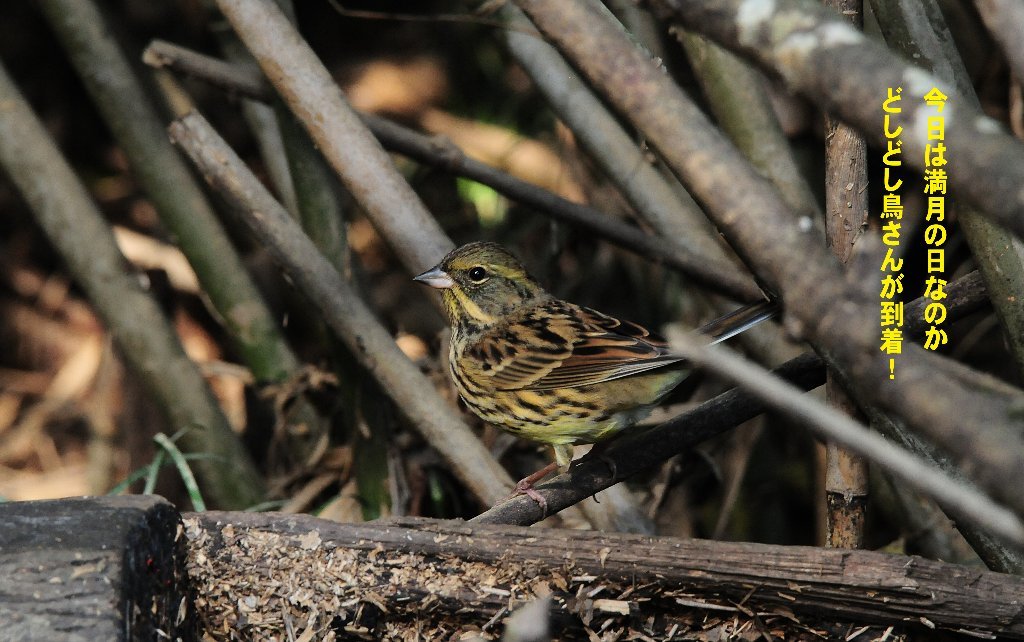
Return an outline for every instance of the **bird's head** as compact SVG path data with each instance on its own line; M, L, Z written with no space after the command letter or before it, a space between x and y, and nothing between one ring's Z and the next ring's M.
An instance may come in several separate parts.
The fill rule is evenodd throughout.
M486 327L492 325L520 307L531 304L546 296L545 291L512 254L497 244L488 242L474 242L462 246L452 251L435 267L417 276L415 280L441 290L448 315L453 327L468 326Z

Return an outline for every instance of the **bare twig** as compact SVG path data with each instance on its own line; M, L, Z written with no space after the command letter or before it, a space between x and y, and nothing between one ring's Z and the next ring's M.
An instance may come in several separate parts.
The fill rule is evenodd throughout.
M390 244L410 273L417 273L429 267L448 252L454 245L397 170L388 155L368 131L348 104L330 74L283 14L271 0L218 0L217 4L260 65L268 79L303 125L349 191L362 206L375 227Z
M397 347L392 336L385 330L347 282L332 267L245 165L197 112L173 122L170 129L172 140L186 152L213 187L225 197L272 253L298 288L322 311L325 320L413 424L451 465L454 472L482 503L491 504L508 495L512 480L472 433L453 408L440 397L430 382Z
M264 77L255 70L192 50L163 40L154 39L143 52L143 60L146 64L156 68L169 68L247 97L266 102L270 99L273 90Z
M241 112L255 141L269 178L278 197L288 210L297 216L299 211L298 197L294 183L295 176L291 172L285 146L283 127L286 123L282 123L275 112L280 102L268 104L248 98L243 98L240 102ZM225 29L214 29L214 35L218 41L223 55L229 60L258 72L258 67L243 44L232 31ZM174 113L176 117L186 115L186 111Z
M118 252L112 232L67 163L1 66L0 71L0 161L35 213L39 223L105 321L124 358L141 379L176 430L183 430L180 443L186 451L211 455L194 465L206 490L216 505L243 508L262 500L262 481L244 448L237 439L194 363L189 359L156 302L143 291L137 279L126 273L124 257Z

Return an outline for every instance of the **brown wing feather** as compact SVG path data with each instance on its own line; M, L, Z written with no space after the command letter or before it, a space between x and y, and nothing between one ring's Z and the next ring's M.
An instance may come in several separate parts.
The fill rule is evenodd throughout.
M662 367L668 364L680 361L680 357L670 354L666 340L639 325L612 317L588 308L572 306L579 315L584 330L573 347L573 354L548 374L529 387L529 389L540 389L589 385L610 381Z
M481 338L468 352L477 364L482 374L488 375L494 388L500 390L537 390L597 384L661 367L680 360L677 356L670 355L665 340L639 325L558 300L551 300L527 313L501 330Z

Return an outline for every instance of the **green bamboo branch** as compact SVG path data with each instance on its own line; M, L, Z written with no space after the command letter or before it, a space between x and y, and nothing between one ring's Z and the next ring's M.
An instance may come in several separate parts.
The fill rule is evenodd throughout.
M735 55L699 35L678 29L673 29L683 47L719 126L757 169L774 183L787 203L797 211L813 214L814 221L822 221L821 208L800 170L764 87L761 74Z
M198 184L168 140L156 110L92 0L45 0L40 5L115 137L125 151L140 182L152 200L162 220L190 262L218 318L243 362L250 368L257 382L282 382L296 375L301 365L284 340L278 326ZM290 424L288 448L294 459L304 462L323 434L321 421L309 405L300 399Z
M398 171L390 158L361 122L326 69L277 6L269 0L217 0L217 5L255 58L271 83L308 132L348 190L363 208L372 224L390 244L411 274L429 267L455 246Z
M275 96L272 102L279 124L285 152L295 191L299 220L305 232L339 273L345 274L349 271L347 238L338 191L340 185L311 139L280 98ZM296 23L292 0L275 0L292 24Z
M347 268L347 240L334 185L336 181L305 133L278 97L274 96L269 100L247 98L242 101L243 114L259 145L260 153L272 183L286 209L302 223L303 227L336 268L340 270ZM244 45L233 31L221 28L217 34L221 49L228 60L262 78L258 65ZM317 429L302 444L306 446L305 452L298 453L304 460L319 451L315 444L326 437L326 427L321 425L311 405L302 401L293 414L294 426L317 425ZM321 326L317 325L318 341L331 342ZM287 14L294 20L289 5Z
M195 468L209 496L219 507L240 509L263 499L263 483L248 455L236 437L195 364L186 355L176 335L154 300L143 291L137 279L125 271L126 262L117 248L111 229L1 65L0 70L0 161L32 209L39 224L105 322L129 366L136 372L175 431L183 430L180 443L186 451L213 455L196 463Z
M334 357L335 370L339 373L339 392L344 401L346 411L340 415L348 433L353 452L353 473L364 520L378 519L386 508L390 510L388 454L396 414L391 403L380 390L379 386L361 376L356 360L347 347L322 324L316 325ZM303 230L338 273L344 277L351 277L351 265L340 197L341 186L306 132L278 95L271 92L270 102L277 117L296 199L298 219ZM292 0L275 0L293 26L296 22ZM350 278L357 289L360 285Z
M270 181L283 205L295 216L300 210L299 199L295 184L296 177L290 165L285 133L279 116L279 112L272 103L268 104L248 98L243 98L241 102L242 113L256 142ZM228 60L251 69L258 74L258 67L244 46L231 30L221 29L216 35L223 55Z

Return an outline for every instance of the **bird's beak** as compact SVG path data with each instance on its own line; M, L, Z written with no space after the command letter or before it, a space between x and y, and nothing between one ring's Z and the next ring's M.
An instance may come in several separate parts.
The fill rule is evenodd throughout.
M455 283L449 275L438 267L435 267L415 277L414 280L438 289L447 289L453 287Z

